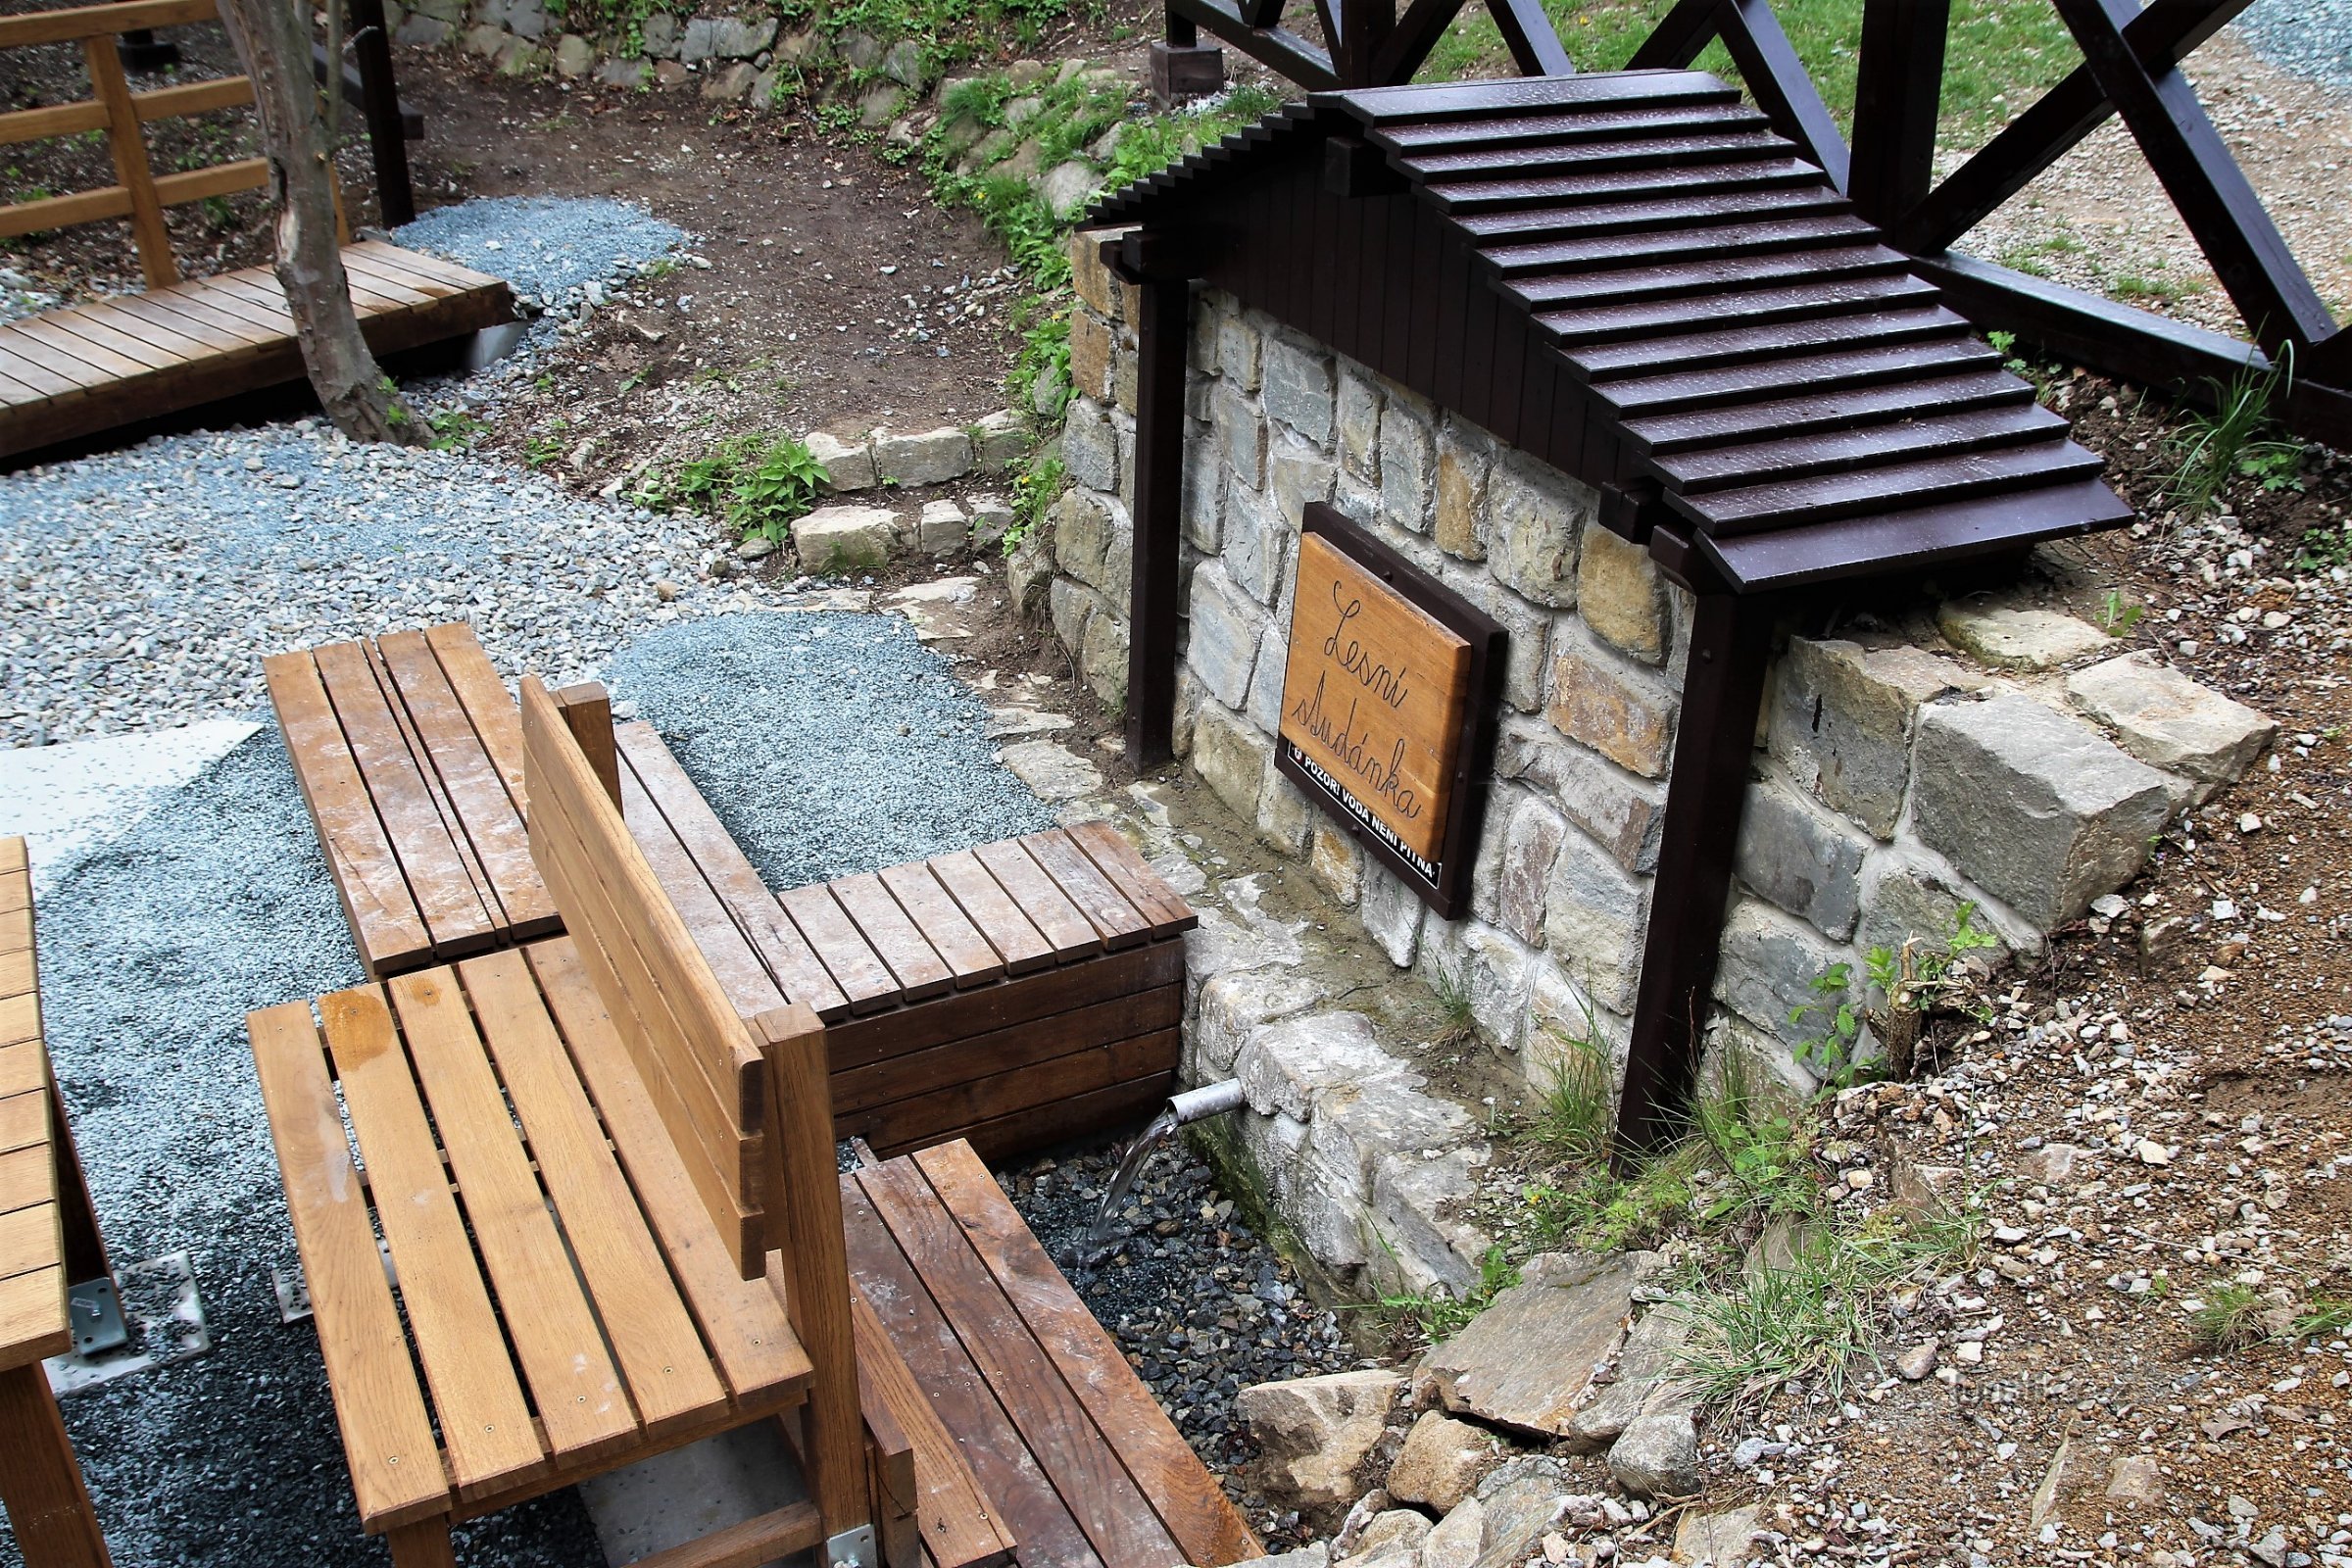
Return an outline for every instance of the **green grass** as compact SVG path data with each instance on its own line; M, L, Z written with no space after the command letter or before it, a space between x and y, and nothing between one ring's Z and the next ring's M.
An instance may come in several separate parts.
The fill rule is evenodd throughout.
M2048 0L1955 0L1941 98L1942 138L1949 146L1974 147L2082 61L2079 53ZM1773 9L1839 125L1849 129L1863 0L1776 0ZM1621 69L1668 9L1672 0L1544 0L1575 65L1585 71ZM1434 51L1418 79L1439 81L1507 71L1507 55L1488 13L1467 10ZM1714 44L1694 62L1700 68L1737 80L1737 72L1721 44Z

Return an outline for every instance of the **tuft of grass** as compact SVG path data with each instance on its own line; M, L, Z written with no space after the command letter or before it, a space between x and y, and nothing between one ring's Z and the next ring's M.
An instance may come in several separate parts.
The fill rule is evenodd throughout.
M2265 1307L2253 1288L2233 1282L2224 1282L2205 1291L2199 1304L2189 1315L2190 1329L2198 1346L2210 1351L2236 1352L2262 1343L2270 1337L2260 1320Z
M2309 1309L2294 1320L2293 1333L2297 1338L2314 1338L2340 1334L2352 1327L2352 1298L2322 1297L2315 1298Z
M2299 489L2306 449L2302 443L2284 435L2274 425L2272 410L2292 385L2291 352L2267 371L2245 367L2226 384L2209 379L2215 412L2191 414L2174 447L2177 466L2165 478L2167 498L2192 523L2206 517L2227 485L2236 477L2250 477L2267 490Z
M1477 1027L1472 995L1466 965L1449 970L1442 964L1433 964L1432 989L1440 1011L1442 1026L1436 1044L1445 1047L1458 1046L1477 1039Z
M1786 1267L1742 1271L1723 1289L1687 1298L1692 1332L1675 1356L1707 1406L1737 1410L1751 1408L1793 1379L1815 1379L1834 1397L1840 1394L1850 1366L1865 1359L1876 1361L1877 1314L1852 1259L1832 1239L1813 1232Z
M1583 1038L1570 1039L1555 1027L1546 1026L1562 1049L1541 1100L1535 1133L1540 1142L1556 1152L1581 1162L1594 1162L1604 1157L1613 1121L1612 1087L1609 1054L1590 1027Z

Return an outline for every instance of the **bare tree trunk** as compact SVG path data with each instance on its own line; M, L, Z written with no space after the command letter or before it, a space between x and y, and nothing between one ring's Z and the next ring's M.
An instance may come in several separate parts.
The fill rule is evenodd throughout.
M351 299L337 237L330 145L311 77L310 0L220 0L220 10L253 83L257 115L270 167L270 186L275 212L274 270L292 315L309 378L327 415L339 429L355 440L407 442L417 428L365 342Z

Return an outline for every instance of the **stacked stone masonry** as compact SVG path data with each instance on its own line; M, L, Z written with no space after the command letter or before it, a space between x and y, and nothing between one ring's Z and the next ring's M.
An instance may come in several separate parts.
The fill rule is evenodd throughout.
M1641 552L1598 525L1593 491L1216 290L1197 294L1189 353L1176 748L1201 781L1270 848L1299 862L1395 966L1467 992L1479 1028L1542 1089L1576 1041L1623 1057L1676 739L1690 603ZM1770 674L1708 1035L1711 1052L1740 1052L1796 1094L1819 1086L1801 1048L1821 1027L1789 1018L1837 964L1859 976L1870 949L1946 939L1964 903L2006 953L2027 953L2134 875L2166 820L2249 766L2276 733L2271 720L2148 661L2073 616L1999 603L1952 603L1936 630L1783 637ZM1510 640L1470 913L1444 922L1306 801L1272 765L1301 507L1329 504L1501 622ZM1479 1238L1439 1236L1446 1197L1467 1194L1487 1152L1357 1016L1319 1008L1316 984L1298 969L1237 965L1201 932L1187 1069L1199 1081L1240 1073L1252 1105L1238 1136L1274 1200L1322 1262L1418 1288L1472 1278ZM1117 708L1126 687L1137 361L1133 302L1082 235L1074 246L1073 398L1060 449L1072 484L1011 564L1016 593L1043 612L1098 696Z

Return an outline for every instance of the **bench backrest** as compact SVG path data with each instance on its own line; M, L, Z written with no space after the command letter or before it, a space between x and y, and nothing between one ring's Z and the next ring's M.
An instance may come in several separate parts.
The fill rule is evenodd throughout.
M740 1017L629 833L597 769L576 740L558 701L537 680L525 678L521 692L528 838L533 858L710 1217L746 1280L761 1277L765 1251L782 1244L769 1215L782 1181L779 1147L794 1129L775 1126L772 1052L806 1050L804 1037L821 1042L821 1024L806 1007L788 1007L755 1020ZM822 1106L824 1160L831 1166L830 1100ZM826 1094L820 1069L815 1092Z

